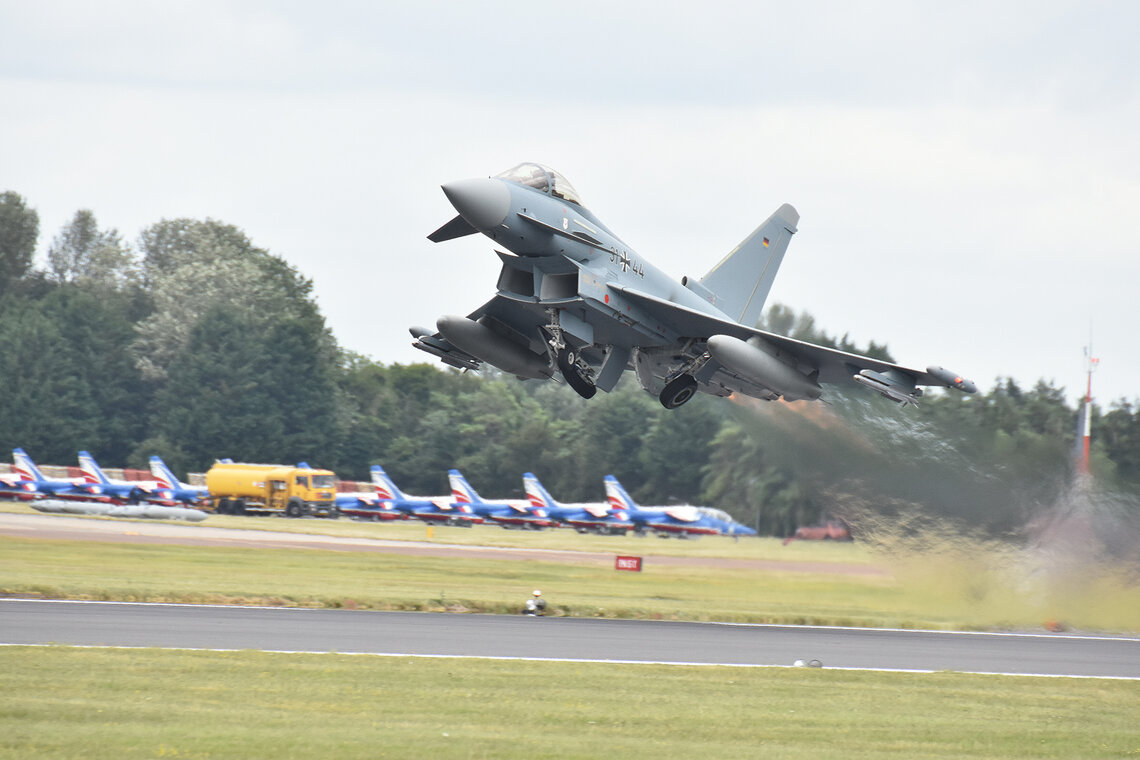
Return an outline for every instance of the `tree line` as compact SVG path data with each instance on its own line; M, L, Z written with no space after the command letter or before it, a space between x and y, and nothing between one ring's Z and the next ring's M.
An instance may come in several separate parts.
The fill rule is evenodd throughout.
M311 282L284 259L254 245L238 227L214 220L161 219L129 243L116 230L100 228L93 212L81 209L47 246L46 268L34 267L39 218L21 196L6 191L0 201L0 450L22 446L41 462L68 463L82 447L110 466L145 467L148 456L158 453L180 473L205 470L220 456L242 461L309 462L350 479L367 479L369 466L379 462L408 493L446 494L446 470L457 466L480 491L495 497L522 497L521 472L533 470L562 502L601 501L603 475L614 473L644 504L694 503L720 507L766 534L783 535L828 516L851 516L851 504L887 513L906 504L992 532L1016 531L1072 484L1077 412L1063 390L1041 380L1028 389L1005 377L977 396L934 392L915 409L903 409L862 389L827 391L828 403L770 403L700 396L678 410L666 411L628 376L614 392L586 401L559 382L518 381L492 370L467 374L430 364L386 364L340 349L315 303ZM1124 398L1093 410L1094 470L1098 482L1131 498L1140 491L1140 408ZM823 332L810 316L776 304L765 313L761 327L793 337L891 360L886 345L859 346Z

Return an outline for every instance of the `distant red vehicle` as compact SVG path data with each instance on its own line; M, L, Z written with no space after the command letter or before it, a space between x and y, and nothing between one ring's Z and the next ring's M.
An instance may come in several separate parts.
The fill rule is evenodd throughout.
M852 536L846 524L840 521L826 521L823 525L798 527L793 536L787 537L783 542L784 546L794 540L852 540Z

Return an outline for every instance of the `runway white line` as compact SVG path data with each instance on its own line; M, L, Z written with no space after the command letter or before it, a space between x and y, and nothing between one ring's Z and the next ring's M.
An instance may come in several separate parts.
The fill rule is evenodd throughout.
M272 650L217 648L160 647L107 645L28 644L0 642L0 647L21 647L114 650L148 650L223 653L230 653L251 651L269 654L296 655L339 655L355 657L410 658L425 659L449 659L592 664L674 666L711 668L796 669L913 674L925 674L946 673L970 675L1027 677L1032 678L1063 678L1105 680L1140 681L1140 677L1013 673L1006 672L912 669L852 667L813 667L744 663L724 663L568 658L559 658L500 656L360 652L338 651Z

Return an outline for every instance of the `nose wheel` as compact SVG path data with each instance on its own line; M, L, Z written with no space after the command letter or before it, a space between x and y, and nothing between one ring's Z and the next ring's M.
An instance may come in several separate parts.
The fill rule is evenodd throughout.
M597 389L592 377L593 373L589 366L573 348L565 347L558 352L558 366L567 383L582 397L588 399L593 397L596 393Z

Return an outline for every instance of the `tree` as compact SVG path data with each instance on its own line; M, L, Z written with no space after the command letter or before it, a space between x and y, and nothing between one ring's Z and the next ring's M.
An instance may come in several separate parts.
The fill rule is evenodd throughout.
M116 290L137 283L139 276L137 262L131 249L124 243L116 229L100 231L94 214L91 210L79 210L73 219L54 239L48 250L50 273L55 280L63 284L86 279Z
M642 442L638 459L645 481L635 496L640 499L655 499L657 504L696 503L701 499L703 475L710 456L712 442L722 426L722 418L714 411L716 400L699 396L677 410L656 410L650 427Z
M1119 399L1111 404L1109 411L1100 417L1093 431L1093 439L1102 447L1115 466L1117 474L1123 483L1134 488L1140 486L1140 409L1136 409L1130 401Z
M144 231L139 241L144 254L144 275L152 293L154 312L137 326L138 335L131 349L147 380L162 382L167 378L167 368L186 348L191 332L203 314L218 306L243 315L256 331L282 320L293 318L308 322L318 319L322 356L331 362L330 371L335 370L337 348L331 334L326 330L311 295L312 284L286 262L253 245L238 228L211 220L203 222L183 219L161 222Z
M210 265L221 259L231 259L244 256L267 256L268 252L252 245L245 233L235 226L211 219L201 220L186 218L165 219L147 228L140 234L138 245L142 258L143 273L146 281L151 282L164 275L168 275L187 263L198 262Z
M7 191L0 195L0 295L9 292L12 283L22 278L31 267L39 231L39 219L36 211L27 208L24 199L18 194L12 191Z
M197 322L190 334L187 348L170 364L169 381L157 393L154 427L159 436L179 443L193 467L205 469L215 458L226 457L247 461L277 461L278 442L284 434L283 413L277 399L268 393L264 381L275 363L275 356L268 352L264 341L258 340L250 322L238 313L216 304Z
M85 440L97 433L99 421L89 388L75 371L75 358L72 346L62 332L58 320L43 303L20 298L0 299L0 402L0 446L8 450L20 445L42 461L73 461L78 447L73 445L78 440Z

